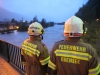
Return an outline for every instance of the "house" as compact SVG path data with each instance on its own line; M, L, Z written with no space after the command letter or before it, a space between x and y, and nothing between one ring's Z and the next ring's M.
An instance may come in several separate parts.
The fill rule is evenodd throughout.
M19 27L19 25L17 25L14 23L9 23L9 29L18 29Z
M20 27L14 23L7 22L1 21L0 22L0 30L3 30L12 29L10 30L14 29L18 29Z

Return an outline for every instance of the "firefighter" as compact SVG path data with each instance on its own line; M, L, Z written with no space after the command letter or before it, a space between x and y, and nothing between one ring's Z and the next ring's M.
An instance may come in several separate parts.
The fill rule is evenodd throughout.
M46 46L42 41L43 37L42 34L44 34L44 32L43 28L41 24L37 22L33 22L35 23L30 24L28 30L28 32L29 38L25 40L22 44L22 46L21 50L22 48L21 53L22 63L25 64L25 71L26 75L46 75L46 72L48 64L49 58L50 58L47 47Z
M81 38L84 34L85 33L86 35L87 27L86 29L83 25L83 21L79 18L75 16L73 16L67 20L64 25L64 35L66 38L67 39L56 42L50 54L50 59L48 65L48 74L51 75L100 75L100 64L98 63L96 50L89 44L88 43L84 43Z

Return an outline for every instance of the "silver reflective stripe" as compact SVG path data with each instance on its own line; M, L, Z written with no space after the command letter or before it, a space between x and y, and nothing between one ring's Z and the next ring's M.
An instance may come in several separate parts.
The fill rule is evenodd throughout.
M89 61L92 57L90 54L86 53L78 52L74 51L62 50L57 49L55 52L56 57L57 56L70 57L78 59L83 60Z

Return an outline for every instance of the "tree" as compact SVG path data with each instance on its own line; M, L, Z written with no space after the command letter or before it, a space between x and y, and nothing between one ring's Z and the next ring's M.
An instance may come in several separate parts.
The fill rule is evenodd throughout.
M75 15L79 17L84 21L92 22L94 20L98 18L99 20L100 18L100 0L89 0L84 6L83 4L83 8L82 6Z
M33 19L33 22L38 22L37 16L36 15Z
M87 35L82 37L84 41L89 43L97 50L99 57L100 55L100 46L99 48L100 42L100 28L99 24L100 26L100 21L99 20L97 21L92 21L91 23L87 22L85 24L87 27L88 28Z
M19 31L27 31L28 27L28 25L27 21L24 21L24 22L21 20L20 19L19 26Z
M12 17L11 23L15 23L17 21L13 18Z
M45 19L43 18L40 23L41 23L41 24L44 28L48 27L48 24L47 24Z
M4 23L4 27L8 30L9 30L9 23L10 23L9 19L4 19L5 25Z

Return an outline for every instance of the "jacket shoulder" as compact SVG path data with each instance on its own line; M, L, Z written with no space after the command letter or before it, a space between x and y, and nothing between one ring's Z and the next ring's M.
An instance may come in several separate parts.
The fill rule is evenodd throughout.
M61 41L57 41L55 44L65 41L63 40L59 40Z

